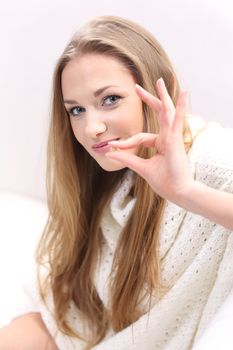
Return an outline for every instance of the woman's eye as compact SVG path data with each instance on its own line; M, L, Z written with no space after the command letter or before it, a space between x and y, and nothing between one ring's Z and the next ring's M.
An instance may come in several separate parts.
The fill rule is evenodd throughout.
M103 105L112 105L116 103L121 97L117 95L112 95L105 97L103 101Z
M85 108L76 106L77 107L74 107L68 110L68 114L71 116L78 116L82 113L85 112Z

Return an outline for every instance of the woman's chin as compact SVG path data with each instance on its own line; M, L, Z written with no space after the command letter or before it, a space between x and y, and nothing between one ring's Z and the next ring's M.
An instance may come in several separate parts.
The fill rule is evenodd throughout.
M125 168L125 165L121 165L123 164L115 160L106 159L106 161L99 161L98 163L102 169L104 169L106 171L110 172L120 170Z

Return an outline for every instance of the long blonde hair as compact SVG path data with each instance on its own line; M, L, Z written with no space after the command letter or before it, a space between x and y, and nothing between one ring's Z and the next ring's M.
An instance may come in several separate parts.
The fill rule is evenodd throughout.
M153 36L140 26L126 19L110 16L105 16L94 19L73 36L57 63L54 74L51 119L48 143L47 168L47 192L49 215L47 223L37 251L37 259L39 266L46 262L49 267L47 284L41 283L41 295L46 300L48 283L53 296L56 322L60 331L68 335L83 339L83 335L66 320L70 303L73 302L91 331L90 337L86 340L89 348L98 343L104 338L110 325L114 331L119 331L137 320L141 315L139 304L143 289L149 296L159 286L159 266L158 247L159 229L165 201L157 195L141 177L135 175L133 194L137 199L134 209L120 237L114 257L112 269L113 278L110 290L110 310L105 308L94 286L93 279L96 265L101 253L101 242L103 238L100 226L101 215L125 172L126 169L109 173L101 169L74 137L63 101L61 86L61 74L67 63L74 58L87 53L97 53L111 56L123 63L137 83L156 96L155 83L159 77L163 78L172 100L176 104L180 89L176 76L169 59L163 49ZM157 133L159 128L154 111L143 104L145 131ZM139 153L142 158L150 158L155 150L142 148ZM184 127L184 136L188 135L188 128Z

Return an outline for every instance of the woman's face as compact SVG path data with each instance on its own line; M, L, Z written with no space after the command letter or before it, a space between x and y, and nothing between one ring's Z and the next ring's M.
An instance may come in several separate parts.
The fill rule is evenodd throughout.
M76 139L99 164L104 170L111 171L122 169L124 167L118 162L110 159L104 155L111 149L107 141L119 139L126 139L135 134L143 131L143 111L142 102L136 93L135 88L135 82L132 76L122 63L111 57L99 54L86 54L80 57L72 59L65 67L62 74L62 91L65 107L69 114L72 128ZM126 151L135 154L138 149L131 149Z

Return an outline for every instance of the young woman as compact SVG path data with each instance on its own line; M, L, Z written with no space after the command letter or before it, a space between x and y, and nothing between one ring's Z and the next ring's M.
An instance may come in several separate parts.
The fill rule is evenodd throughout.
M93 20L76 33L64 51L55 68L51 120L48 149L48 201L49 215L47 224L38 249L37 259L39 283L31 281L25 292L25 299L17 318L0 332L0 345L4 344L4 349L128 349L190 349L206 328L233 287L232 261L233 225L232 203L233 179L233 158L231 154L233 143L233 130L221 128L217 123L207 124L201 118L187 115L187 92L181 92L177 78L167 55L152 35L136 24L121 18L104 16ZM21 345L11 343L16 339Z

